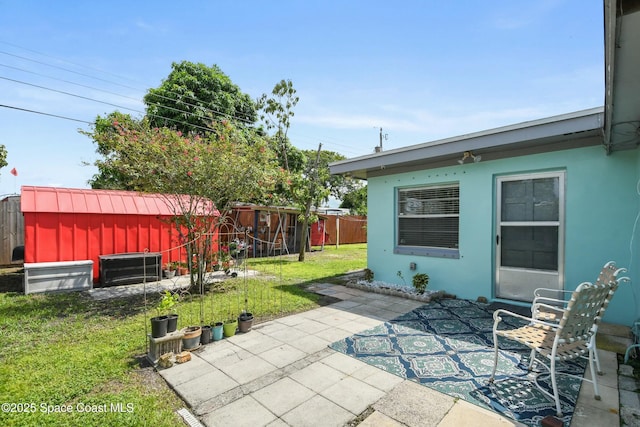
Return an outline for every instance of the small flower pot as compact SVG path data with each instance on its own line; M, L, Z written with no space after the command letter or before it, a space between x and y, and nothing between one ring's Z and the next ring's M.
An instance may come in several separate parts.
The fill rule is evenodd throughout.
M211 342L212 334L212 330L211 326L207 325L201 327L202 330L200 339L200 343L204 345L205 344L207 344Z
M174 270L165 270L163 271L165 278L174 278L176 274L176 271Z
M171 333L176 331L177 327L178 318L178 314L171 314L167 316L168 320L167 327L167 333Z
M157 316L150 319L151 321L152 338L159 338L163 337L167 334L168 318L167 316Z
M212 329L212 336L214 341L218 341L223 339L223 324L222 322L218 322L216 323L215 323Z
M242 313L238 318L239 331L242 333L245 333L250 331L252 326L253 321L253 317L252 313Z
M229 321L224 323L223 326L223 333L225 337L230 337L234 335L235 335L238 325L238 321L236 320L234 321Z

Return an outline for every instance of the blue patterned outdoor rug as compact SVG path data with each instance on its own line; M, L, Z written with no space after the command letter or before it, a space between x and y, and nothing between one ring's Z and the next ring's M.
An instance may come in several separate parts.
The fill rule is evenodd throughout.
M501 340L495 384L487 385L493 367L494 353L492 330L493 324L492 312L487 305L464 300L444 299L430 303L383 324L332 344L332 348L386 371L429 387L449 395L492 410L525 424L537 427L543 418L550 415L555 416L555 403L544 395L533 383L527 371L530 353L527 348L509 340ZM559 374L558 383L565 425L570 424L581 383L580 379ZM575 363L562 363L557 368L561 371L582 377L586 364L582 361ZM514 327L520 326L517 319L503 320ZM540 381L551 392L550 379L546 382Z

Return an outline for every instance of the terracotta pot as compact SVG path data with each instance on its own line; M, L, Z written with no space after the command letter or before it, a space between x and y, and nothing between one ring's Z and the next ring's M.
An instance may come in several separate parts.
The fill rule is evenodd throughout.
M183 344L183 348L186 350L194 349L197 348L200 342L200 338L202 333L202 330L200 326L192 326L185 328L184 333L183 340L182 338Z

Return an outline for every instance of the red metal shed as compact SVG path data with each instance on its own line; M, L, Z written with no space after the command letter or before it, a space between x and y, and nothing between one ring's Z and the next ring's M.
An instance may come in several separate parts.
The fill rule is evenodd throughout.
M89 260L93 260L93 280L97 283L99 276L99 255L135 252L162 252L162 262L185 260L185 250L174 249L180 245L178 234L171 220L175 215L171 207L163 196L124 191L57 188L49 187L23 186L21 190L21 210L24 216L25 232L25 263Z

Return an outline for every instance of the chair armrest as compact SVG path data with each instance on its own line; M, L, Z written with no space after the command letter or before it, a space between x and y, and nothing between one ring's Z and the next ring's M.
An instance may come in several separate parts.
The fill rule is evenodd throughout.
M550 294L552 295L556 295L559 293L565 294L570 294L573 292L571 291L548 288L536 288L534 291L534 297L543 297Z
M534 298L532 305L542 304L556 307L557 308L561 308L559 307L565 308L567 304L570 301L558 299L540 296Z
M532 317L537 320L558 323L562 318L567 307L562 307L541 303L537 303L532 306Z
M559 324L544 321L537 319L520 315L503 309L499 309L493 312L494 324L494 331L497 326L502 320L502 315L505 315L521 319L526 321L533 325L536 325L548 327L552 329L557 329Z

